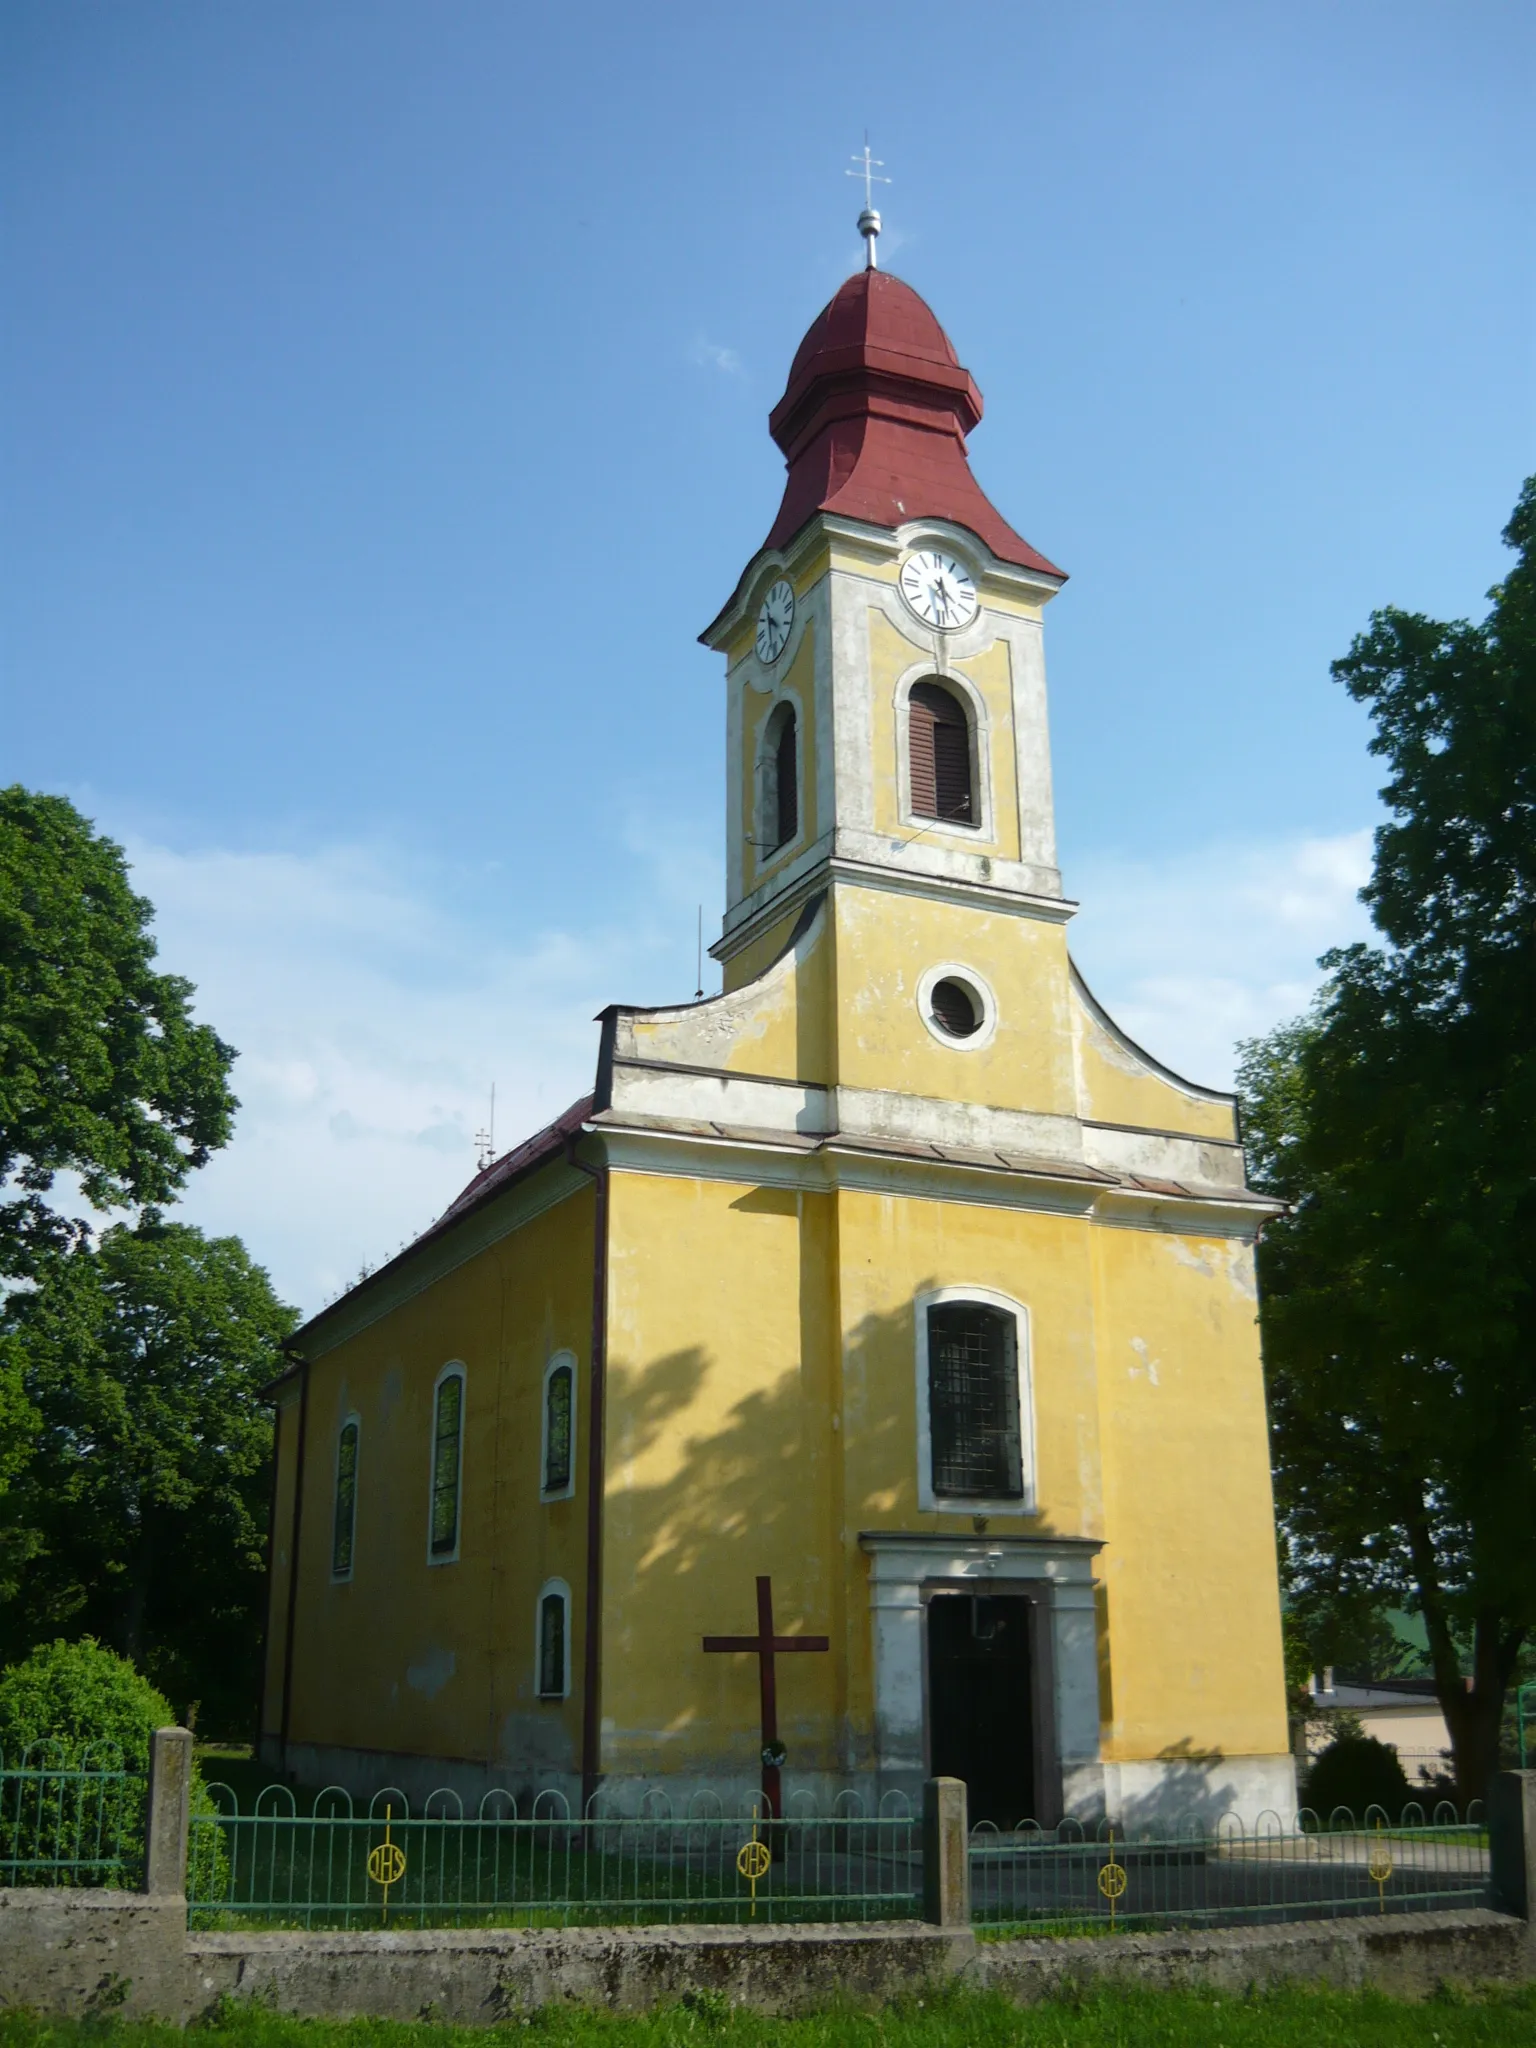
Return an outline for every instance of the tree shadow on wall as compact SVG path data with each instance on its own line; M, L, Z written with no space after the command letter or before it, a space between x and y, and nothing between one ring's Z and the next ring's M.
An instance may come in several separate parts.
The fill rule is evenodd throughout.
M825 1334L835 1326L815 1296L825 1272L803 1276L799 1352L761 1358L754 1385L724 1393L741 1368L699 1346L678 1349L641 1366L618 1356L609 1363L607 1537L609 1581L604 1712L617 1742L616 1768L752 1779L759 1769L758 1658L748 1653L705 1653L703 1635L756 1633L755 1578L771 1575L777 1634L827 1634L833 1654L780 1656L777 1665L780 1734L789 1749L789 1774L873 1769L868 1703L850 1714L848 1657L873 1654L867 1568L856 1547L862 1528L933 1526L917 1502L913 1308L863 1317L841 1348ZM782 1192L765 1188L747 1199L766 1213L786 1214ZM1043 1515L1020 1525L1030 1535L1052 1532Z

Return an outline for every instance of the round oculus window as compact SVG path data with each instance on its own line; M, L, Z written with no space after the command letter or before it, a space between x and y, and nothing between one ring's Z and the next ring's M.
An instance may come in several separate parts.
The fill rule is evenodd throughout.
M947 976L935 982L929 994L929 1004L932 1021L941 1032L950 1037L960 1039L972 1037L980 1028L984 1020L984 1007L978 992L957 978Z

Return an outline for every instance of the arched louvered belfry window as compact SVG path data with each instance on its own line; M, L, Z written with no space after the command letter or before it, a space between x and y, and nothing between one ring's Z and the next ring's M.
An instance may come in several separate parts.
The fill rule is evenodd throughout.
M798 777L796 743L796 719L792 707L787 709L781 723L776 743L776 779L777 843L782 846L793 839L798 829Z
M797 722L794 705L782 701L771 714L766 732L763 758L761 838L767 851L773 852L792 841L799 829Z
M909 694L908 722L911 810L914 815L940 821L973 824L977 818L973 781L970 725L964 706L950 690L934 680L916 683Z

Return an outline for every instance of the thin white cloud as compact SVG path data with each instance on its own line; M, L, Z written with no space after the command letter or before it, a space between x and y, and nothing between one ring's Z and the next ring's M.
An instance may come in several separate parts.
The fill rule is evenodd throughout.
M1367 936L1370 923L1357 895L1370 869L1371 832L1363 830L1333 837L1209 847L1156 860L1106 857L1084 861L1066 879L1083 906L1069 930L1073 953L1098 998L1131 1036L1175 1070L1207 1086L1231 1086L1236 1042L1262 1033L1303 1010L1322 978L1315 963L1325 949Z
M692 898L719 899L718 865L698 848L635 829L635 900L584 931L542 930L508 939L456 914L441 879L421 877L386 854L341 846L308 854L184 853L129 840L135 885L155 902L162 963L197 984L196 1011L240 1049L233 1081L242 1105L233 1142L191 1181L181 1213L204 1228L241 1235L287 1297L311 1311L361 1269L379 1264L436 1216L475 1171L474 1133L487 1122L495 1082L497 1150L506 1150L591 1088L599 1037L594 1014L609 1000L681 1000L693 994Z
M698 367L710 368L731 376L745 376L745 367L739 354L734 348L717 344L699 335L690 346L689 360Z

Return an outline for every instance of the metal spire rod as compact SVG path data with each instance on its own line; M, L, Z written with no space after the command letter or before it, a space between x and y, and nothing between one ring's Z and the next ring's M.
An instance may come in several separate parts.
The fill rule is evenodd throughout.
M892 179L878 174L883 168L883 160L872 158L867 131L862 153L853 155L851 162L856 168L848 169L845 174L863 179L865 186L865 205L858 218L858 228L866 243L866 267L871 270L877 269L876 240L881 230L881 217L873 205L873 183L891 184Z

